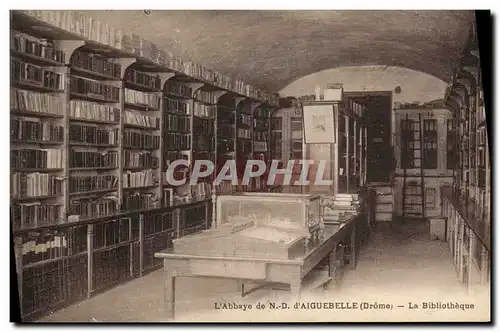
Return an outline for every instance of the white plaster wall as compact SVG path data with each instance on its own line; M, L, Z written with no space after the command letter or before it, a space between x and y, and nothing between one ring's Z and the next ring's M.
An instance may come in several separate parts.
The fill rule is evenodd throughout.
M355 67L342 67L330 69L314 73L303 77L293 82L280 91L280 96L285 97L289 96L298 97L315 93L315 85L319 85L322 90L326 87L328 83L343 83L345 92L394 91L397 86L401 86L401 93L397 94L393 92L393 102L426 102L444 98L447 83L433 76L417 71L401 67L379 66L357 66Z

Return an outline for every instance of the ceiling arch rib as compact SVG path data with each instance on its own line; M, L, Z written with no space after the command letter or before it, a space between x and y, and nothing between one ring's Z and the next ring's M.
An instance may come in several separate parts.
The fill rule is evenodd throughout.
M250 83L277 91L299 78L325 69L348 66L381 65L404 67L420 71L448 82L453 72L453 65L458 61L474 18L474 11L257 11L153 11L148 15L141 11L85 11L86 14L124 30L137 34L173 53L236 76Z

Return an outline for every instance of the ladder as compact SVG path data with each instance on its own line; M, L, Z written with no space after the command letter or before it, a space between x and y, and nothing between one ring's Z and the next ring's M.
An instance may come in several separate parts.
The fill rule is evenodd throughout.
M407 217L414 218L425 218L424 174L423 167L423 127L421 114L419 114L418 121L410 120L407 113L406 118L403 122L402 126L402 156L403 178L403 199L402 214L403 218ZM408 181L408 177L415 177L415 175L408 175L408 169L419 169L419 173L420 181Z

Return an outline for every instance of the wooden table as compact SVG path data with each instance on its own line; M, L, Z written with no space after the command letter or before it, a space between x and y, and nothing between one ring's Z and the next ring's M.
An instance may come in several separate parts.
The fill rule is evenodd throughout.
M360 221L361 216L353 216L348 222L342 225L330 225L326 226L323 239L315 246L308 249L303 257L289 260L265 259L259 259L248 257L221 257L194 255L177 254L171 249L154 254L156 258L162 258L164 262L165 284L165 309L167 318L175 319L175 303L176 277L215 277L235 279L242 282L271 283L289 284L294 297L299 298L303 279L319 262L328 256L328 274L334 280L338 265L337 248L339 244L348 242L350 246L349 264L351 268L355 270L358 245L356 231L357 225ZM343 264L343 253L341 259Z

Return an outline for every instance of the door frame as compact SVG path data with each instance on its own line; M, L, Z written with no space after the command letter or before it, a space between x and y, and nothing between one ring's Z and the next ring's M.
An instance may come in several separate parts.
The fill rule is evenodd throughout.
M394 151L396 140L395 133L396 123L396 119L394 107L394 100L393 91L380 90L382 91L345 91L344 96L348 98L365 97L389 97L390 101L390 119L389 123L390 127L390 145L392 152L394 158ZM367 173L367 179L369 178ZM367 180L367 184L368 184L368 180Z

